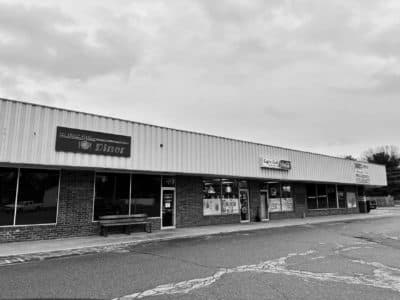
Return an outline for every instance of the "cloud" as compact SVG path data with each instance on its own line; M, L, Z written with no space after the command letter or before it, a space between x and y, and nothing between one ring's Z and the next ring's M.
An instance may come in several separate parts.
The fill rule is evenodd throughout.
M54 77L84 80L97 76L112 73L128 74L140 55L140 48L133 29L127 35L127 21L122 18L114 17L114 26L96 30L91 37L85 30L81 30L73 18L67 15L59 9L53 7L27 6L20 4L12 4L0 3L0 64L11 69L19 68L33 73Z
M356 155L370 144L391 144L399 136L395 130L399 105L394 100L399 94L400 54L398 34L400 7L398 1L382 0L283 1L207 0L123 0L111 2L106 0L66 1L41 0L40 5L34 0L0 0L0 96L61 106L140 121L260 142L329 153L350 153Z

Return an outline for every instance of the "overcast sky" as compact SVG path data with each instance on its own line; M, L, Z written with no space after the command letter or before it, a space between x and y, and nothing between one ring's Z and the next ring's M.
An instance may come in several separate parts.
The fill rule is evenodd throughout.
M14 99L79 110L181 129L185 129L292 148L335 155L351 154L357 156L370 147L388 144L399 145L400 116L400 1L358 0L325 1L317 0L286 1L250 0L183 0L53 1L8 1L0 0L0 97Z

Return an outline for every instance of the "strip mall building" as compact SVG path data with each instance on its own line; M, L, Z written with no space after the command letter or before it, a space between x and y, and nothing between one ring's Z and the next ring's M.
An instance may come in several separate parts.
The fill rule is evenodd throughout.
M106 215L146 213L150 219L154 230L160 229L217 224L231 224L289 218L338 214L359 213L358 201L363 195L365 186L386 186L386 171L382 166L300 151L197 133L155 126L107 117L8 100L0 98L0 242L45 239L99 234L98 217Z

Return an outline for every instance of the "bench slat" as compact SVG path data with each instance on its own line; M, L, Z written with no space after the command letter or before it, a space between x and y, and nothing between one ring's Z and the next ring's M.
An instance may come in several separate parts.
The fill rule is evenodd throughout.
M109 227L122 226L135 225L139 225L152 224L149 222L142 222L138 223L115 223L101 224L102 227Z
M102 220L98 222L101 224L107 224L116 223L114 224L123 223L133 223L146 222L150 222L149 220L143 219L132 220L130 219L121 219L119 220Z
M145 214L135 214L131 215L113 215L101 216L100 215L99 220L110 220L127 219L147 219L147 215Z

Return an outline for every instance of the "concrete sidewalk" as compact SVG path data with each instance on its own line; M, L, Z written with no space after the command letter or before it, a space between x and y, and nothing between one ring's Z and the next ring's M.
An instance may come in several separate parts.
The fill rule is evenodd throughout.
M301 219L293 219L275 220L268 222L257 223L237 224L206 226L157 231L152 233L134 233L130 235L120 234L109 235L108 237L94 236L49 240L18 242L0 244L0 265L29 261L30 260L40 260L48 258L89 253L105 252L123 250L124 247L147 242L153 242L196 237L244 231L265 230L272 228L286 227L313 224L354 220L363 220L380 218L394 216L400 216L400 207L394 207L392 208L381 208L374 210L369 214L360 214L313 217Z

